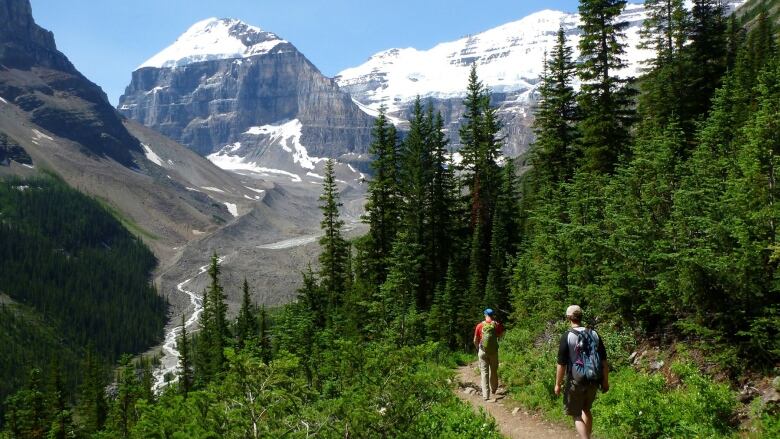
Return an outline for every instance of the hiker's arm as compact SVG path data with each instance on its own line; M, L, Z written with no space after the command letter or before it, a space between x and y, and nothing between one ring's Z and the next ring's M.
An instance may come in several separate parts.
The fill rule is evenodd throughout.
M478 337L479 331L479 324L475 329L473 340L473 345L474 343L475 348L478 348L479 341Z
M556 376L555 383L554 392L557 397L561 392L561 388L565 372L565 366L557 363L556 368Z
M609 371L609 367L607 353L603 341L603 339L599 338L599 343L598 350L599 354L602 359L602 379L601 388L602 392L606 393L609 389L609 377L608 379Z
M560 338L557 360L556 374L554 391L556 396L561 394L561 387L569 360L568 332Z

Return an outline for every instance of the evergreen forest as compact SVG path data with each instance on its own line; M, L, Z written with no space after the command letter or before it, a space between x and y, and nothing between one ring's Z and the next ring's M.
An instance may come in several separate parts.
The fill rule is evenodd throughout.
M346 239L332 160L327 165L320 200L322 237L317 267L301 267L302 284L296 301L274 310L255 306L245 281L242 307L234 320L228 317L217 254L212 256L199 331L179 337L180 372L160 394L152 393L147 366L123 356L107 394L87 376L88 390L60 405L54 387L33 376L6 403L5 437L182 438L218 437L499 438L494 420L461 403L453 393L453 367L474 360L473 331L486 306L496 309L509 330L501 343L501 379L512 400L550 419L566 421L553 391L556 352L566 306L575 302L585 309L585 322L603 334L612 369L611 389L594 404L596 434L600 437L780 437L780 406L737 389L772 385L780 363L779 237L780 193L775 170L780 171L780 57L774 20L762 10L747 17L728 16L718 0L694 0L689 10L682 0L645 0L650 16L642 31L642 45L654 53L637 79L618 74L626 64L622 0L580 0L582 22L578 60L562 29L547 57L540 83L534 130L537 138L528 154L515 160L502 158L502 122L475 65L468 78L457 160L440 115L418 97L407 131L400 133L383 113L376 117L370 149L373 159L364 221L370 229L363 237ZM35 190L16 190L17 182L7 186L5 196L34 198ZM4 285L9 295L45 314L46 309ZM108 251L123 245L102 236L89 242ZM118 285L146 276L151 266L135 261L137 273ZM97 348L122 347L112 352L131 352L136 345L96 343ZM163 316L164 305L149 298L145 306ZM51 233L64 235L55 248L67 249L68 234L59 229ZM35 285L24 272L13 285ZM160 320L147 337L159 335Z

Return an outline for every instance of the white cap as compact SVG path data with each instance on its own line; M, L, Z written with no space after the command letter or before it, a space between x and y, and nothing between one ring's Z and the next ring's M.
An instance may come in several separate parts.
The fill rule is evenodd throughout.
M575 317L579 318L581 317L583 312L582 311L581 307L577 305L570 305L566 310L566 317Z

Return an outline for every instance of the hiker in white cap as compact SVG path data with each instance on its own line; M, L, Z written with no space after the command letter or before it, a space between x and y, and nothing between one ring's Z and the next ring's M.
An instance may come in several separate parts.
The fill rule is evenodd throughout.
M577 432L582 439L591 439L593 420L591 410L598 388L605 392L609 390L607 354L602 339L594 329L582 327L582 308L577 305L570 305L566 311L566 317L572 327L561 337L558 354L555 385L554 389L556 396L560 395L565 374L566 382L564 389L564 403L565 413L573 418Z

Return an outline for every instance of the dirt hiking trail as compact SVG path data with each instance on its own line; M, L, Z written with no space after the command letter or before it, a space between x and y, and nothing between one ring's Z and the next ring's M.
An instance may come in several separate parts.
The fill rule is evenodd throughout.
M456 391L458 397L469 404L476 412L481 407L495 419L500 432L508 438L513 439L527 438L542 439L574 439L578 438L573 425L567 426L552 423L544 420L539 416L531 413L519 407L517 403L506 398L505 391L500 387L495 400L486 401L482 398L479 373L476 362L466 366L462 366L457 369L457 376L459 387Z

